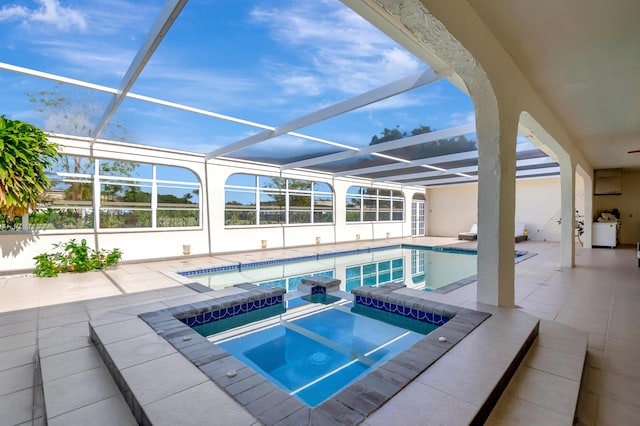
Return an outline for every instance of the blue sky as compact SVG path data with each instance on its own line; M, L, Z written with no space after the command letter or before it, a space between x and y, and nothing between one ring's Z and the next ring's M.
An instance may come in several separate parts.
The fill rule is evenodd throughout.
M256 1L190 0L133 87L132 92L273 126L428 68L423 63L338 1L272 0ZM0 62L34 69L111 87L117 86L164 4L164 0L37 0L31 1L5 0L0 7ZM299 131L317 137L354 146L363 146L386 126L408 131L422 124L441 129L468 123L473 120L473 107L469 98L445 80ZM123 136L130 142L202 152L239 140L261 130L133 100L125 100L112 122L126 128L126 134L113 128L104 135ZM0 100L0 113L51 129L60 118L54 115L45 118L29 103L25 94L53 90L55 83L0 70L3 94ZM75 121L88 125L100 116L111 96L82 89L62 87L60 93L75 104L73 113L80 118ZM253 151L273 152L275 146L289 152L322 148L319 144L290 137L281 137L275 142L257 145Z

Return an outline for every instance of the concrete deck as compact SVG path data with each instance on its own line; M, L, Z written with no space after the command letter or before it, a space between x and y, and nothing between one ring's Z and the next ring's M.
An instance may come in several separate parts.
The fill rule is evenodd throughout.
M640 334L637 329L640 309L639 271L633 249L606 249L578 250L575 269L560 269L558 244L528 241L518 244L518 249L533 251L539 255L516 265L516 310L481 307L494 312L492 326L480 328L442 359L442 364L451 364L439 372L437 363L366 420L365 424L385 424L390 421L411 424L460 424L457 416L474 405L474 383L482 383L482 376L492 365L477 363L482 354L498 359L503 350L510 347L509 334L518 328L518 317L532 319L526 313L542 319L540 337L489 417L488 424L512 424L514 419L527 419L526 423L569 424L573 423L572 404L560 398L564 390L580 385L575 368L580 359L565 364L557 359L567 359L567 347L581 346L573 329L582 330L588 337L586 367L576 412L578 424L637 424L640 420L640 405L635 397L640 386ZM44 424L43 387L46 393L46 417L51 424L121 424L132 424L133 418L89 339L88 320L108 321L148 310L162 309L206 296L195 292L167 276L166 272L220 265L232 262L282 258L338 249L331 244L287 250L269 250L220 256L121 265L113 269L83 274L67 274L51 279L39 279L32 276L0 277L0 419L2 424ZM147 401L178 412L187 425L198 413L180 413L180 399L196 399L211 392L218 394L213 384L185 378L184 393L165 395L161 391ZM424 293L430 300L481 310L475 300L475 283L446 294ZM139 341L144 332L135 327L114 327L116 341ZM257 421L241 407L232 405L229 413L243 424L252 424ZM474 244L451 239L404 239L412 244ZM339 249L374 244L384 245L401 240L340 244ZM42 384L37 371L37 360L42 365ZM107 407L110 417L95 417ZM124 348L124 354L135 357L135 351ZM557 392L545 392L549 385L557 387ZM437 406L429 406L430 400L439 401ZM454 389L469 389L461 393Z

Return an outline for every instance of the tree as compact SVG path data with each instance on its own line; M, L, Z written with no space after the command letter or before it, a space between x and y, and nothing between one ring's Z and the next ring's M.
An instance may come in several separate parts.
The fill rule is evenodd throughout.
M403 138L407 136L407 132L400 132L398 124L394 129L385 128L381 134L383 136L379 138L376 134L373 136L369 145L373 145Z
M411 159L426 158L468 151L476 150L476 142L469 140L463 135L452 138L443 139L411 146L403 149ZM371 139L370 145L373 145L403 138L410 136L405 132L401 132L398 125L393 129L385 128L381 133L381 137L374 135ZM415 128L410 132L411 136L428 133L436 130L422 124L420 127Z
M58 149L56 145L48 141L44 132L33 125L20 121L6 119L4 115L0 117L0 213L11 221L16 216L26 214L30 208L35 208L44 191L51 184L44 170L53 165L58 156Z
M63 84L57 84L50 90L45 90L35 93L26 93L29 102L36 105L36 111L44 116L44 128L48 131L77 136L91 136L95 124L99 119L104 108L90 93L80 97ZM128 130L122 125L116 124L107 126L102 136L110 139L124 141Z

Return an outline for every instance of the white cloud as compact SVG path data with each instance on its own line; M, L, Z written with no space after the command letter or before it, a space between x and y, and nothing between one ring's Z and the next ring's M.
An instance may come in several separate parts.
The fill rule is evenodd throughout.
M23 6L13 5L4 5L0 10L0 21L6 21L14 19L18 20L27 18L29 14L29 10Z
M305 67L297 67L291 71L289 64L282 64L271 76L291 94L308 94L309 84L294 84L313 82L313 95L336 90L350 96L361 93L411 74L427 67L408 53L362 18L335 0L325 2L300 2L292 4L288 9L275 9L257 8L253 10L252 17L256 22L269 25L272 37L284 46L304 55Z
M255 94L260 82L249 76L235 75L228 75L224 71L192 68L187 71L178 65L166 61L159 58L153 58L157 59L147 67L136 84L131 90L135 93L157 97L165 100L180 103L221 113L228 114L231 109L245 107L248 102L257 102ZM249 100L248 96L255 96Z
M65 7L61 5L59 0L37 0L39 7L32 9L17 5L6 5L0 9L0 21L19 20L25 25L32 24L40 24L51 25L62 31L86 31L88 27L85 15L80 12L69 7Z
M125 34L133 40L143 39L146 34L160 12L162 8L162 2L151 0L136 0L135 2L124 0L101 0L99 1L86 2L84 12L90 26L92 34L98 36L102 35L111 36ZM137 43L133 43L132 46L137 46Z
M135 50L123 48L120 46L101 46L98 50L94 44L83 43L73 40L67 40L60 38L55 39L51 38L38 43L41 53L69 69L72 76L79 70L90 70L102 74L114 75L119 77L123 76L135 54Z
M449 125L455 127L473 123L475 123L475 111L469 112L455 112L450 115L448 122Z

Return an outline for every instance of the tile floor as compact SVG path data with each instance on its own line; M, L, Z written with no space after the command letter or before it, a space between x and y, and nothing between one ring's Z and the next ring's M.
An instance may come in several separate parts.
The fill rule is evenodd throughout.
M52 279L40 279L30 276L0 276L0 425L44 424L41 381L35 371L35 352L40 350L42 364L55 363L56 369L47 368L42 381L52 389L65 384L89 380L106 374L104 367L97 362L93 346L89 344L87 321L99 317L107 324L112 311L144 304L162 309L169 298L173 304L180 304L181 298L192 299L193 293L165 273L240 260L244 262L302 255L320 249L329 251L337 249L329 244L288 250L271 250L222 256L214 258L192 257L163 262L124 264L110 270L80 274L68 274ZM516 303L521 310L542 319L541 332L536 350L537 363L545 363L545 347L559 349L572 338L570 332L557 332L552 326L566 325L588 333L587 357L576 414L576 425L640 425L640 271L637 265L635 247L611 249L577 249L575 269L559 268L559 244L530 241L518 244L518 249L534 252L539 255L516 265ZM518 380L514 380L489 419L489 423L508 424L517 419L530 425L541 407L564 420L572 413L562 411L566 404L545 407L555 396L537 394L536 385L529 389L517 389ZM110 386L97 386L91 394L75 395L76 410L60 412L55 400L47 403L48 417L51 424L85 424L95 406L114 407L112 418L100 419L102 424L128 424L130 416L118 410L118 395ZM471 307L475 305L475 283L445 295L429 294L431 299ZM562 387L575 371L555 360L543 369L557 372L550 377ZM407 242L429 244L460 244L452 239L426 238ZM534 383L540 375L536 368L518 370L518 375L528 375ZM418 399L423 399L433 388L417 382L420 392ZM459 405L438 418L453 420L457 409L463 411ZM65 355L72 352L79 358L64 363ZM409 398L409 407L417 403L415 398ZM550 332L543 333L546 323ZM341 250L352 246L340 245Z

